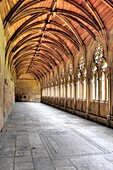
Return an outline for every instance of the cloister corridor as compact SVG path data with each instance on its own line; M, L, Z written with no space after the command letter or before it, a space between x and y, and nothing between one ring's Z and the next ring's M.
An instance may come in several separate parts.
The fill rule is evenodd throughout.
M84 119L66 112L49 106L41 103L25 102L17 102L14 106L12 111L4 126L3 130L0 134L0 170L113 170L113 131L112 129L98 124L89 120Z
M113 170L113 0L0 0L0 170Z

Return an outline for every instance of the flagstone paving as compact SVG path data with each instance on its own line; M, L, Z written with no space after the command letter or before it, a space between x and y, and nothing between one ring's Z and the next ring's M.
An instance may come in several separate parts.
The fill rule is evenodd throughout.
M98 124L82 118L40 103L23 103L16 103L5 125L3 130L0 134L0 170L113 170L113 129L108 128Z

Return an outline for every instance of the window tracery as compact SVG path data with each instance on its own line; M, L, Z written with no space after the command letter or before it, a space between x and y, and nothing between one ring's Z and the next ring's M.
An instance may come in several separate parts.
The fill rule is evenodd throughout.
M86 82L87 72L86 65L84 59L84 57L82 56L80 56L78 68L77 76L76 91L76 95L77 99L87 100L86 99Z
M102 44L98 42L94 52L93 59L92 68L92 72L91 89L91 95L92 93L91 99L93 100L97 100L106 101L108 97L108 88L107 71L107 67L106 56L105 58L103 49Z
M68 71L68 77L67 90L68 92L67 97L72 98L74 98L74 80L73 69L73 65L74 64L70 63Z

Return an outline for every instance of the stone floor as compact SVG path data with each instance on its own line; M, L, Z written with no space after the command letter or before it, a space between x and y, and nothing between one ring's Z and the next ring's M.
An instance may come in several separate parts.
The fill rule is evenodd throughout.
M4 128L2 133L0 133L0 170L113 170L113 129L108 128L90 121L84 119L70 114L66 112L56 109L40 103L16 103L11 115L7 121Z

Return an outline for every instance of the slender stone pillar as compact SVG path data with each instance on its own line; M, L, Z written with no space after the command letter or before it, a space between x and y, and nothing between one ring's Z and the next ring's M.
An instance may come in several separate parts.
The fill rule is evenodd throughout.
M73 84L74 82L74 104L73 113L75 113L76 109L76 83L75 78Z
M87 100L86 107L86 118L88 118L89 111L90 99L90 77L87 78L86 91Z
M110 73L108 77L108 87L109 85L108 89L109 87L109 92L108 96L110 97L108 97L109 105L109 110L108 121L109 119L113 121L113 63L110 70Z
M58 93L58 104L60 107L60 97L61 99L60 92L61 90L59 89L61 89L60 84L59 82L58 84L58 90L59 88Z
M44 94L42 94L45 89L41 87L41 102L43 102L43 98L42 100L43 95ZM45 93L45 92L44 91L44 93Z
M98 70L98 115L97 115L99 118L100 114L100 104L101 96L100 95L101 86L100 82L101 84L100 80L101 76L100 78L100 67Z
M66 111L67 103L67 83L66 81L65 88L65 109Z
M108 122L107 120L108 127L109 126L112 113L112 96L111 92L113 83L112 84L111 73L111 68L109 68L108 75L108 99L109 111L109 115L108 113L107 118Z

